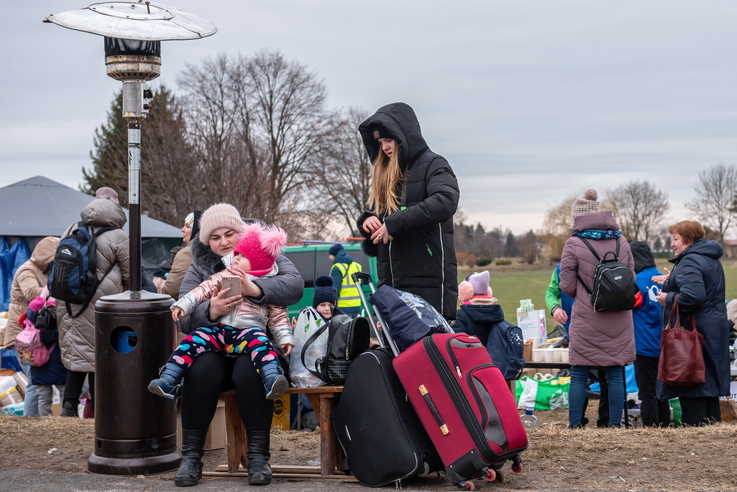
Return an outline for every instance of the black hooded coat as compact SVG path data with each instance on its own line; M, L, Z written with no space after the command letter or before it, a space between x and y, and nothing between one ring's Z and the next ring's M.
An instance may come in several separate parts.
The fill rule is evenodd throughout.
M663 310L664 326L668 321L676 294L680 314L682 319L691 314L695 315L697 329L703 336L703 353L706 371L706 379L704 383L685 386L673 386L658 382L658 399L729 396L730 392L729 330L725 300L725 279L722 265L719 259L723 253L723 248L715 241L710 241L700 238L683 250L676 258L669 260L676 265L663 285L662 291L667 293L666 304Z
M459 189L456 177L446 159L430 150L421 133L420 125L411 107L403 103L395 103L382 107L358 127L368 154L373 163L381 149L376 136L396 140L402 178L400 210L386 216L379 217L385 224L388 232L394 239L387 244L374 245L362 224L368 217L377 215L370 209L357 218L359 230L364 237L363 249L368 256L377 256L379 285L387 285L421 296L448 319L455 319L457 300L457 266L453 237L453 216L459 203Z

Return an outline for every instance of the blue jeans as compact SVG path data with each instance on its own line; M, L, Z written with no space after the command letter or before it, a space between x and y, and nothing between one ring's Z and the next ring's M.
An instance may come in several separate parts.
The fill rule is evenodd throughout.
M21 364L22 372L28 377L28 381L25 392L24 399L24 416L40 417L38 405L37 388L30 383L30 371L31 367ZM17 358L18 352L14 345L12 349ZM20 358L18 358L19 362Z
M590 366L571 366L571 381L569 397L569 427L580 426L584 408L586 401L586 388ZM610 366L605 368L606 378L609 392L608 397L610 421L609 426L613 425L617 426L621 425L622 416L624 408L625 389L624 388L624 373L623 366Z

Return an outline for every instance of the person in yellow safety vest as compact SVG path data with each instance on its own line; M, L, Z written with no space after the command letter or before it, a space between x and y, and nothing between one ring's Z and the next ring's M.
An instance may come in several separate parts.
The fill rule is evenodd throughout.
M354 273L363 271L359 263L353 261L352 257L346 252L341 244L334 244L328 251L330 260L334 263L330 271L330 276L333 280L333 284L338 292L338 302L337 306L347 315L353 318L357 317L361 310L361 301L358 290L354 285L351 276Z

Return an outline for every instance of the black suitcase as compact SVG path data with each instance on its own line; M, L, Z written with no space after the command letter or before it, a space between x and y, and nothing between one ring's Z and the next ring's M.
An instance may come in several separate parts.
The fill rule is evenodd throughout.
M347 457L347 467L362 484L370 486L379 486L444 469L443 464L423 426L409 402L405 391L392 366L393 353L387 348L379 348L362 354L355 359L349 367L342 395L333 416L334 428L338 439Z

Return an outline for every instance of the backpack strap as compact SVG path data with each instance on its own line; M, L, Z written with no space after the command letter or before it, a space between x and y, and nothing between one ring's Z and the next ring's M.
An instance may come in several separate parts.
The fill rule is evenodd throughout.
M330 322L327 322L319 329L304 343L303 348L301 352L301 361L304 367L312 374L317 377L324 382L329 383L326 379L324 375L314 370L306 365L305 358L306 351L309 346L315 342L317 338L321 335L327 330L330 325ZM317 364L322 359L318 359L314 362ZM327 357L328 349L326 351L325 359ZM317 369L317 366L314 368Z
M591 245L585 238L581 237L578 238L588 247L588 248L599 262L601 262L601 259L595 250ZM619 245L617 241L617 243L617 250L618 252L618 247Z
M601 263L601 259L595 250L591 245L584 237L578 237L588 248L597 260ZM581 278L577 272L577 278L586 291L591 297L593 291L588 288Z

